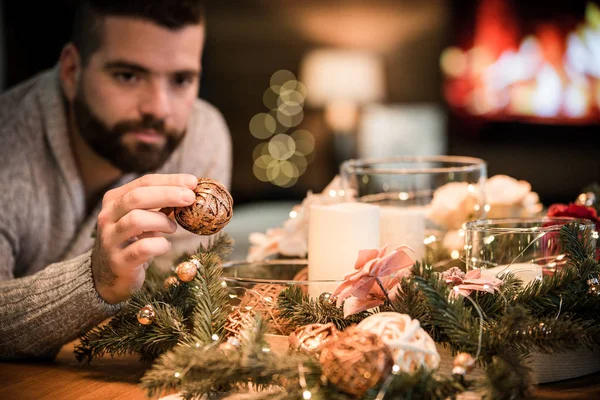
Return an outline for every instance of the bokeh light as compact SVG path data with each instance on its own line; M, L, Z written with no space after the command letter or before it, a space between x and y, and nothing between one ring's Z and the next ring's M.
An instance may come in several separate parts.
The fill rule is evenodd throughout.
M289 129L298 126L304 118L304 112L303 108L307 93L305 85L298 81L293 73L287 70L279 70L272 75L269 88L263 94L263 102L269 112L256 114L250 122L250 130L253 136L262 140L270 139L260 143L253 149L253 172L257 179L280 187L287 188L296 184L300 176L306 172L308 166L314 159L315 139L309 131L303 130L297 130L290 134L287 133Z
M276 122L272 115L265 113L259 113L254 116L251 120L249 125L250 131L255 138L262 139L266 139L270 137L275 133L277 126Z

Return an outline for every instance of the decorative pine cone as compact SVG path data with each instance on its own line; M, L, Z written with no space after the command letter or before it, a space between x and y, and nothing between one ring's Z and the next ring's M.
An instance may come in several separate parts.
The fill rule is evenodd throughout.
M393 365L393 359L390 350L376 334L350 327L340 334L337 340L330 341L323 346L320 357L320 362L323 373L329 381L336 385L339 389L358 397L363 396L366 391L374 386L389 374Z
M222 184L214 180L206 178L198 178L198 183L194 191L196 194L196 202L190 206L184 207L177 207L174 212L176 221L184 228L189 231L201 235L212 235L217 233L225 227L231 219L233 214L233 200L230 194Z

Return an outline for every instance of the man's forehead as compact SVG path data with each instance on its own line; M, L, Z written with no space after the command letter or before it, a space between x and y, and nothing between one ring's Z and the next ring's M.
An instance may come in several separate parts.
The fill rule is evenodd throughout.
M125 59L137 64L143 65L151 70L199 69L204 42L205 31L204 24L187 25L176 29L170 29L146 19L117 16L105 16L101 23L99 52L104 61L119 59Z

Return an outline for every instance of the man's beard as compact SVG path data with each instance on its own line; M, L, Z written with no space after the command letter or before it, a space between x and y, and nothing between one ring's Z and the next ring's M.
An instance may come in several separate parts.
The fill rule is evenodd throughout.
M74 120L81 136L86 142L98 155L107 160L122 172L127 173L145 173L157 170L165 163L184 137L185 131L166 130L165 120L157 119L150 115L146 115L140 120L127 120L119 122L111 129L106 126L102 121L93 114L84 99L83 94L80 90L73 102ZM133 148L127 147L122 139L126 133L142 131L152 129L157 133L164 136L166 140L162 146L141 142L137 142Z

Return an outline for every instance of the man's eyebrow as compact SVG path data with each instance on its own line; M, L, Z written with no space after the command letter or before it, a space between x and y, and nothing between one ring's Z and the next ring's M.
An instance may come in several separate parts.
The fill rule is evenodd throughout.
M104 66L107 69L123 69L132 70L141 73L152 73L149 69L141 65L131 62L118 60L116 61L107 62ZM171 72L169 74L199 75L201 71L194 69L184 69Z
M150 71L149 69L138 64L131 62L116 60L118 61L113 61L105 63L104 67L107 69L125 69L132 70L143 73L149 73Z

